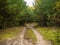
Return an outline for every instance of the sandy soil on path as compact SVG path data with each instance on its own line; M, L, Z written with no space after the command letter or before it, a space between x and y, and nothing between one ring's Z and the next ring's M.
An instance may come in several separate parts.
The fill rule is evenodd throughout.
M32 29L32 30L35 34L37 38L37 40L36 45L51 45L53 44L49 41L44 40L43 36L35 29L32 27L28 27Z
M24 34L26 30L26 27L25 27L22 32L18 34L15 38L9 40L8 38L7 45L24 45L23 41L24 39Z

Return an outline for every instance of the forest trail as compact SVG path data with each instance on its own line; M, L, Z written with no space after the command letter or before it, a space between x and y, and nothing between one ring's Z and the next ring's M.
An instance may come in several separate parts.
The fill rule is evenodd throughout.
M25 27L22 32L18 34L15 38L6 40L6 43L2 45L33 45L32 42L28 42L28 41L24 39L25 32L27 29L27 27Z
M49 42L44 40L42 35L35 29L31 26L27 26L29 27L25 27L22 32L18 34L15 38L11 39L8 39L4 42L6 42L6 44L2 43L1 45L34 45L34 44L31 43L33 42L28 42L28 41L24 39L24 36L27 29L28 28L32 29L32 30L36 36L37 40L36 44L35 45L52 45L50 41Z
M32 27L28 27L32 29L32 30L35 34L37 38L37 40L36 45L51 45L53 44L49 41L44 40L43 36L35 29Z

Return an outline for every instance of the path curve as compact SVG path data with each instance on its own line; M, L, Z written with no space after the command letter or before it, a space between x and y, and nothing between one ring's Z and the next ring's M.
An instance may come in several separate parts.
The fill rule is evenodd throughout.
M49 42L45 40L44 39L42 35L35 29L32 27L28 27L32 29L32 30L35 34L37 38L37 40L36 45L52 45L50 41Z

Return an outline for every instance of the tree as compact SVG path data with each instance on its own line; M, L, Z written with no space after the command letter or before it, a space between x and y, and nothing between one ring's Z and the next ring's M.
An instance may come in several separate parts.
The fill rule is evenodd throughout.
M44 26L47 26L47 23L48 21L53 19L55 15L54 16L55 13L54 8L56 5L54 4L58 1L56 0L36 0L35 5L35 11L36 15L39 15L40 17L40 21L38 22Z
M24 0L0 0L1 4L0 2L0 27L2 28L9 27L17 25L19 25L19 22L21 22L20 18L21 14L20 16L21 12L25 13L23 12L25 5L26 7L26 2L25 4Z
M7 14L7 9L6 11L7 7L6 9L7 3L6 1L8 0L0 0L0 28L2 28L6 25L5 22L6 24L5 20L7 20L5 18Z

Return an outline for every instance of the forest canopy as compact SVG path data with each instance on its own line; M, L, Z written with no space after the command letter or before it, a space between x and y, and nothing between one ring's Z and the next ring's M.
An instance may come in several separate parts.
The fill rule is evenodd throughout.
M25 1L23 0L0 0L0 28L3 28L16 26L23 25L28 22L35 22L39 24L41 26L60 26L60 0L35 0L34 4L33 2L33 7L31 7L27 6Z

